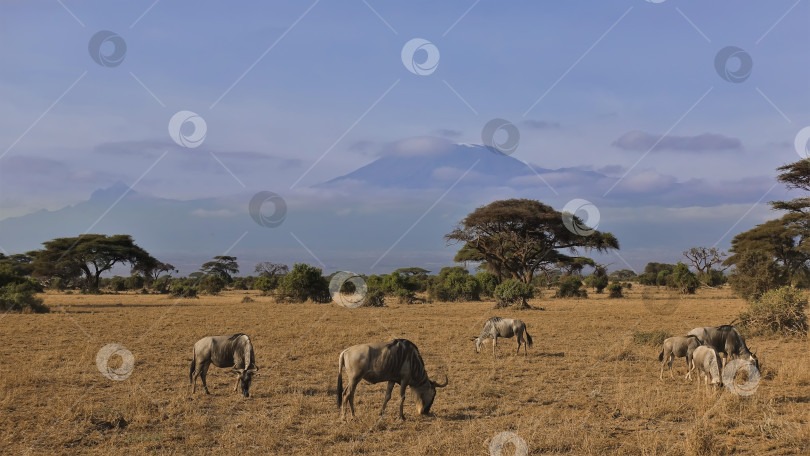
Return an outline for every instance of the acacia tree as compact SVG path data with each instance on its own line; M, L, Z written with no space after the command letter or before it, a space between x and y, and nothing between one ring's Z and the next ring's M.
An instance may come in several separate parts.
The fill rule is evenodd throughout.
M237 258L232 256L226 256L223 255L219 256L215 256L213 261L206 262L201 266L200 271L206 275L215 275L222 279L227 284L232 283L232 274L237 274L239 271L237 260Z
M33 275L48 278L54 277L73 278L84 273L86 287L91 290L98 290L100 274L109 270L116 264L128 263L134 268L144 262L149 262L151 257L145 250L135 244L130 235L122 235L85 234L75 237L57 238L43 243L44 249L28 253L33 256Z
M497 201L478 208L463 219L453 231L444 236L448 243L464 243L459 252L469 261L485 261L489 271L496 275L499 283L508 277L530 284L535 272L549 270L562 261L570 261L577 257L565 255L559 251L564 250L576 255L579 249L602 252L619 248L618 240L611 233L589 230L589 234L577 234L567 228L564 222L562 213L536 200L524 199L511 199ZM573 215L573 222L580 226L585 225L579 217Z
M703 276L710 273L714 264L721 264L727 255L726 253L714 247L709 248L700 246L701 247L693 247L688 250L682 252L683 255L698 272L698 276Z

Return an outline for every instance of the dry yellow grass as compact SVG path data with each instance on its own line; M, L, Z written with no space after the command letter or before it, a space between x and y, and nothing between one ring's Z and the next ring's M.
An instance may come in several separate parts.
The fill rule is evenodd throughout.
M743 398L724 390L711 390L680 378L659 380L658 347L634 345L632 331L662 330L682 335L693 327L729 323L745 304L725 291L704 291L678 302L675 311L654 313L642 302L642 291L635 287L625 299L611 300L596 294L585 300L536 299L530 303L545 310L491 310L492 302L442 303L351 309L322 304L280 304L251 292L254 302L241 303L245 291L180 300L154 295L45 295L52 314L6 314L0 321L0 452L7 454L123 454L160 452L182 454L386 454L487 455L493 438L503 432L512 432L525 441L530 454L641 454L645 455L810 454L810 367L807 340L755 338L747 342L758 350L763 376L755 395ZM448 374L451 384L438 392L431 417L416 416L414 398L407 396L404 423L397 420L393 399L383 420L378 419L384 384L358 386L356 421L341 424L334 394L338 353L348 345L397 337L410 339L418 345L433 379ZM231 375L212 366L209 377L210 396L188 391L188 374L192 345L200 336L244 331L252 337L261 371L248 401L233 391ZM476 356L470 337L477 334L486 318L495 315L524 319L535 342L527 357L514 355L514 338L500 343L497 361L485 350ZM135 363L130 377L120 382L103 377L95 365L100 347L117 342L133 353ZM685 360L677 359L677 373L685 373ZM121 358L113 357L110 367L117 368ZM514 447L508 443L502 454L510 454ZM663 304L663 293L653 295Z

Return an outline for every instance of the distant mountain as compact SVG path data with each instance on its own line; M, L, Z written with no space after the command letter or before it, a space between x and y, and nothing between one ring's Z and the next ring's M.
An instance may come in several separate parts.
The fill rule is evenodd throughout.
M437 187L445 188L467 172L469 172L458 185L507 185L519 178L545 174L564 173L573 174L586 179L597 179L606 177L599 173L571 168L555 170L530 166L515 158L480 145L456 144L444 150L425 154L388 154L350 173L330 180L317 186L321 188L329 188L344 183L358 182L384 188L420 189Z

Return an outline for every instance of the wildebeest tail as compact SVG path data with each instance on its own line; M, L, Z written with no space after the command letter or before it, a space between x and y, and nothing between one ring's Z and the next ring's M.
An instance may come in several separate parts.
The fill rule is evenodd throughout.
M528 332L528 330L525 331L525 332L527 340L527 343L529 347L533 346L533 340L531 336Z
M664 350L663 347L660 353L658 358L659 360L660 363L661 361L662 363L663 359Z
M344 352L341 352L339 359L339 368L337 380L337 403L339 409L342 405L343 387L342 376L342 372L344 365Z

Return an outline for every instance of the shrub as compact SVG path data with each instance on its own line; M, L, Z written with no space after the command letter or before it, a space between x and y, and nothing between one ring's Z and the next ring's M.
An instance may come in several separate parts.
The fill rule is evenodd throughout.
M721 271L712 269L707 273L698 278L704 283L709 286L714 287L722 285L728 282L728 277Z
M217 294L225 288L226 284L225 279L218 275L210 274L204 277L200 280L197 288L201 291L205 293L214 295Z
M656 330L652 331L634 331L632 337L634 343L642 345L650 345L659 347L663 344L664 340L672 336L668 332L661 330Z
M668 287L676 290L682 294L694 294L700 283L696 275L689 270L687 265L679 262L671 273L667 276L666 281Z
M110 279L109 284L109 288L113 291L125 291L127 287L126 286L126 280L122 277L116 275Z
M623 289L622 284L618 283L613 283L609 285L608 284L607 289L609 293L608 297L611 298L623 298L622 287Z
M656 277L656 282L654 283L658 286L663 286L667 285L667 277L670 273L670 271L668 270L663 270L659 271Z
M65 281L60 277L53 277L48 284L49 289L61 291L65 289Z
M555 297L560 298L572 297L587 298L587 291L582 286L582 282L579 276L570 275L563 278L559 282Z
M5 311L12 311L43 313L48 312L49 308L43 304L42 300L34 295L40 285L33 279L27 279L18 283L8 283L0 288L0 310Z
M527 284L512 278L504 281L496 287L493 294L497 301L496 307L504 307L515 304L524 308L528 307L527 300L533 297L533 287L529 284Z
M145 280L143 276L136 274L134 274L124 279L126 289L133 290L140 289L144 287Z
M763 252L757 251L746 251L740 254L735 266L735 270L729 277L729 282L733 290L738 296L750 301L758 299L763 294L769 290L785 284L785 282L780 274L779 267L769 255Z
M385 293L379 289L374 290L369 290L365 297L362 305L365 307L385 307Z
M197 289L193 286L185 284L183 280L176 279L171 282L170 290L173 296L181 298L192 298L197 297Z
M304 302L309 299L315 302L327 302L331 301L328 282L322 275L322 269L302 263L297 263L290 272L282 277L279 283L278 289L278 293L281 298L293 302Z
M249 296L244 296L241 301L241 303L251 303L256 301Z
M151 287L154 290L162 294L168 293L169 291L171 280L168 276L163 276L152 282Z
M244 278L236 278L232 283L232 288L235 290L246 290L248 289L247 282Z
M802 291L788 286L784 286L762 294L760 298L749 303L747 312L739 314L740 326L748 333L754 335L769 335L773 334L794 335L806 335L808 327L805 311L808 302Z
M494 297L495 290L498 285L497 281L497 277L493 274L485 271L481 271L476 273L475 277L479 284L481 288L481 295L488 297Z
M480 300L481 285L465 268L459 267L446 267L442 268L438 276L432 278L428 288L429 297L438 301L448 302L451 301L476 301Z
M415 293L406 289L400 289L395 292L394 295L398 300L399 304L412 304L416 301L416 297Z

